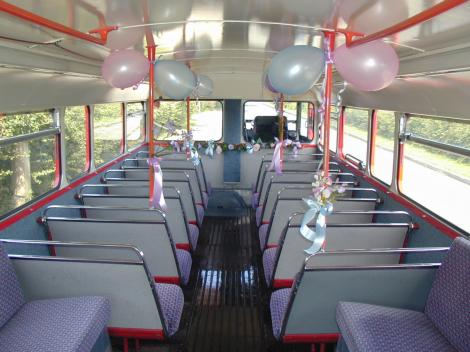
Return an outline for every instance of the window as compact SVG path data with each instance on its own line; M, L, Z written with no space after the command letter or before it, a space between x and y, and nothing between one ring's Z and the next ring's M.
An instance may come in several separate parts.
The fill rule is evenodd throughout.
M0 114L0 143L0 164L0 214L4 214L31 201L55 188L59 181L56 160L56 140L59 132L54 123L52 110L33 112ZM18 137L15 139L8 140L12 137Z
M331 106L330 119L330 135L329 146L330 150L334 152L335 154L337 151L337 138L338 122L341 109L341 107Z
M93 120L94 126L94 155L95 165L101 165L119 156L121 150L123 130L122 108L120 103L116 103L114 104L100 104L94 106Z
M349 155L365 164L367 157L367 148L368 126L368 110L364 109L346 107L344 114L345 118L344 125L344 136L343 153Z
M193 134L193 139L203 141L214 140L214 141L222 139L222 124L223 118L222 107L222 103L218 101L199 100L190 102L190 128ZM175 140L182 139L181 135L186 131L186 121L187 115L186 110L187 106L185 101L161 101L159 108L155 109L155 123L156 129L155 138L159 140ZM176 133L171 133L171 129L168 129L169 125L173 125Z
M70 180L75 179L86 172L87 164L86 155L87 157L87 138L86 133L87 130L86 107L82 106L77 106L75 107L67 107L65 110L65 128L63 129L65 134L66 174L67 179Z
M279 127L278 108L274 102L268 101L249 101L244 104L244 135L245 141L257 140L258 138L265 142L272 142L279 134ZM302 142L310 142L313 138L313 104L306 102L284 102L284 115L285 119L284 136L292 140L298 140Z
M468 214L468 199L470 199L470 159L469 155L470 149L470 126L468 122L432 118L425 116L411 116L406 127L406 132L412 134L404 145L403 171L399 185L400 191L404 194L445 219L466 231L470 233L470 218ZM462 148L463 152L453 152L445 149L446 145L452 145ZM440 143L446 144L441 148Z
M373 143L371 151L371 174L386 184L391 185L393 174L393 154L394 146L395 124L395 113L391 111L377 110L375 119L374 134Z
M127 134L126 138L127 140L128 149L132 149L142 144L145 140L145 116L144 104L141 102L136 102L134 103L128 103L126 106L126 110L127 114L126 118L127 126Z

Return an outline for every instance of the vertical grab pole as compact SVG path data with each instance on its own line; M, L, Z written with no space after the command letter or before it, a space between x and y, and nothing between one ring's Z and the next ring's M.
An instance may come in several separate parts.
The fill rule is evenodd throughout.
M154 139L154 66L156 47L155 45L150 45L147 47L148 53L148 60L150 61L149 80L149 86L148 109L148 130L149 152L149 158L153 158L155 154ZM149 200L152 205L154 190L154 170L152 165L149 165Z
M327 64L326 73L325 71L326 78L325 95L324 99L325 103L324 122L323 126L324 130L323 132L324 138L323 149L324 147L324 175L326 178L329 174L330 150L329 148L330 132L331 99L333 79L333 64L330 60ZM334 50L335 46L335 32L324 32L325 37L327 38L328 46L327 51L328 49L331 54Z
M186 99L186 118L187 130L187 134L189 134L191 129L190 122L191 113L190 110L190 98L189 95ZM189 141L187 141L188 145L186 145L186 156L188 160L191 156L189 146ZM185 142L186 144L186 141Z

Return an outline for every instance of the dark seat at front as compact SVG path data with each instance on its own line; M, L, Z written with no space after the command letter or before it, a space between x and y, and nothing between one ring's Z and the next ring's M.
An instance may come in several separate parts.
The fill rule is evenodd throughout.
M339 302L337 309L337 322L342 336L338 346L338 351L347 351L352 352L367 351L396 352L400 351L419 352L437 351L442 352L452 351L465 352L470 352L470 241L462 238L457 238L452 245L447 255L438 271L427 300L424 312L349 302Z
M2 246L0 246L0 351L5 352L87 352L92 350L101 334L106 334L105 328L110 317L110 304L104 297L78 297L41 300L26 302L12 265Z

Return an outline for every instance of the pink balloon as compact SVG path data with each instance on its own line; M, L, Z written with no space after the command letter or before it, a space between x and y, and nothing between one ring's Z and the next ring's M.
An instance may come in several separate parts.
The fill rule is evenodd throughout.
M147 58L142 54L132 49L124 49L126 50L113 51L104 61L102 65L102 75L107 83L114 87L124 89L135 85L141 82L147 75L149 71L150 64Z
M346 81L357 88L364 91L376 91L384 88L388 86L392 83L398 72L399 68L399 59L394 49L389 45L380 40L375 41L348 48L346 45L342 45L335 50L334 55L334 62L337 70Z

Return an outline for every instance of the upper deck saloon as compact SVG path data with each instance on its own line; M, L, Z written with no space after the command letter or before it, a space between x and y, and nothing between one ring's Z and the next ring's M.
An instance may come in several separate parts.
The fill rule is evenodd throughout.
M95 352L168 349L194 351L469 351L469 232L468 201L470 197L469 58L470 2L463 0L286 1L270 0L204 0L36 1L0 1L0 351Z

